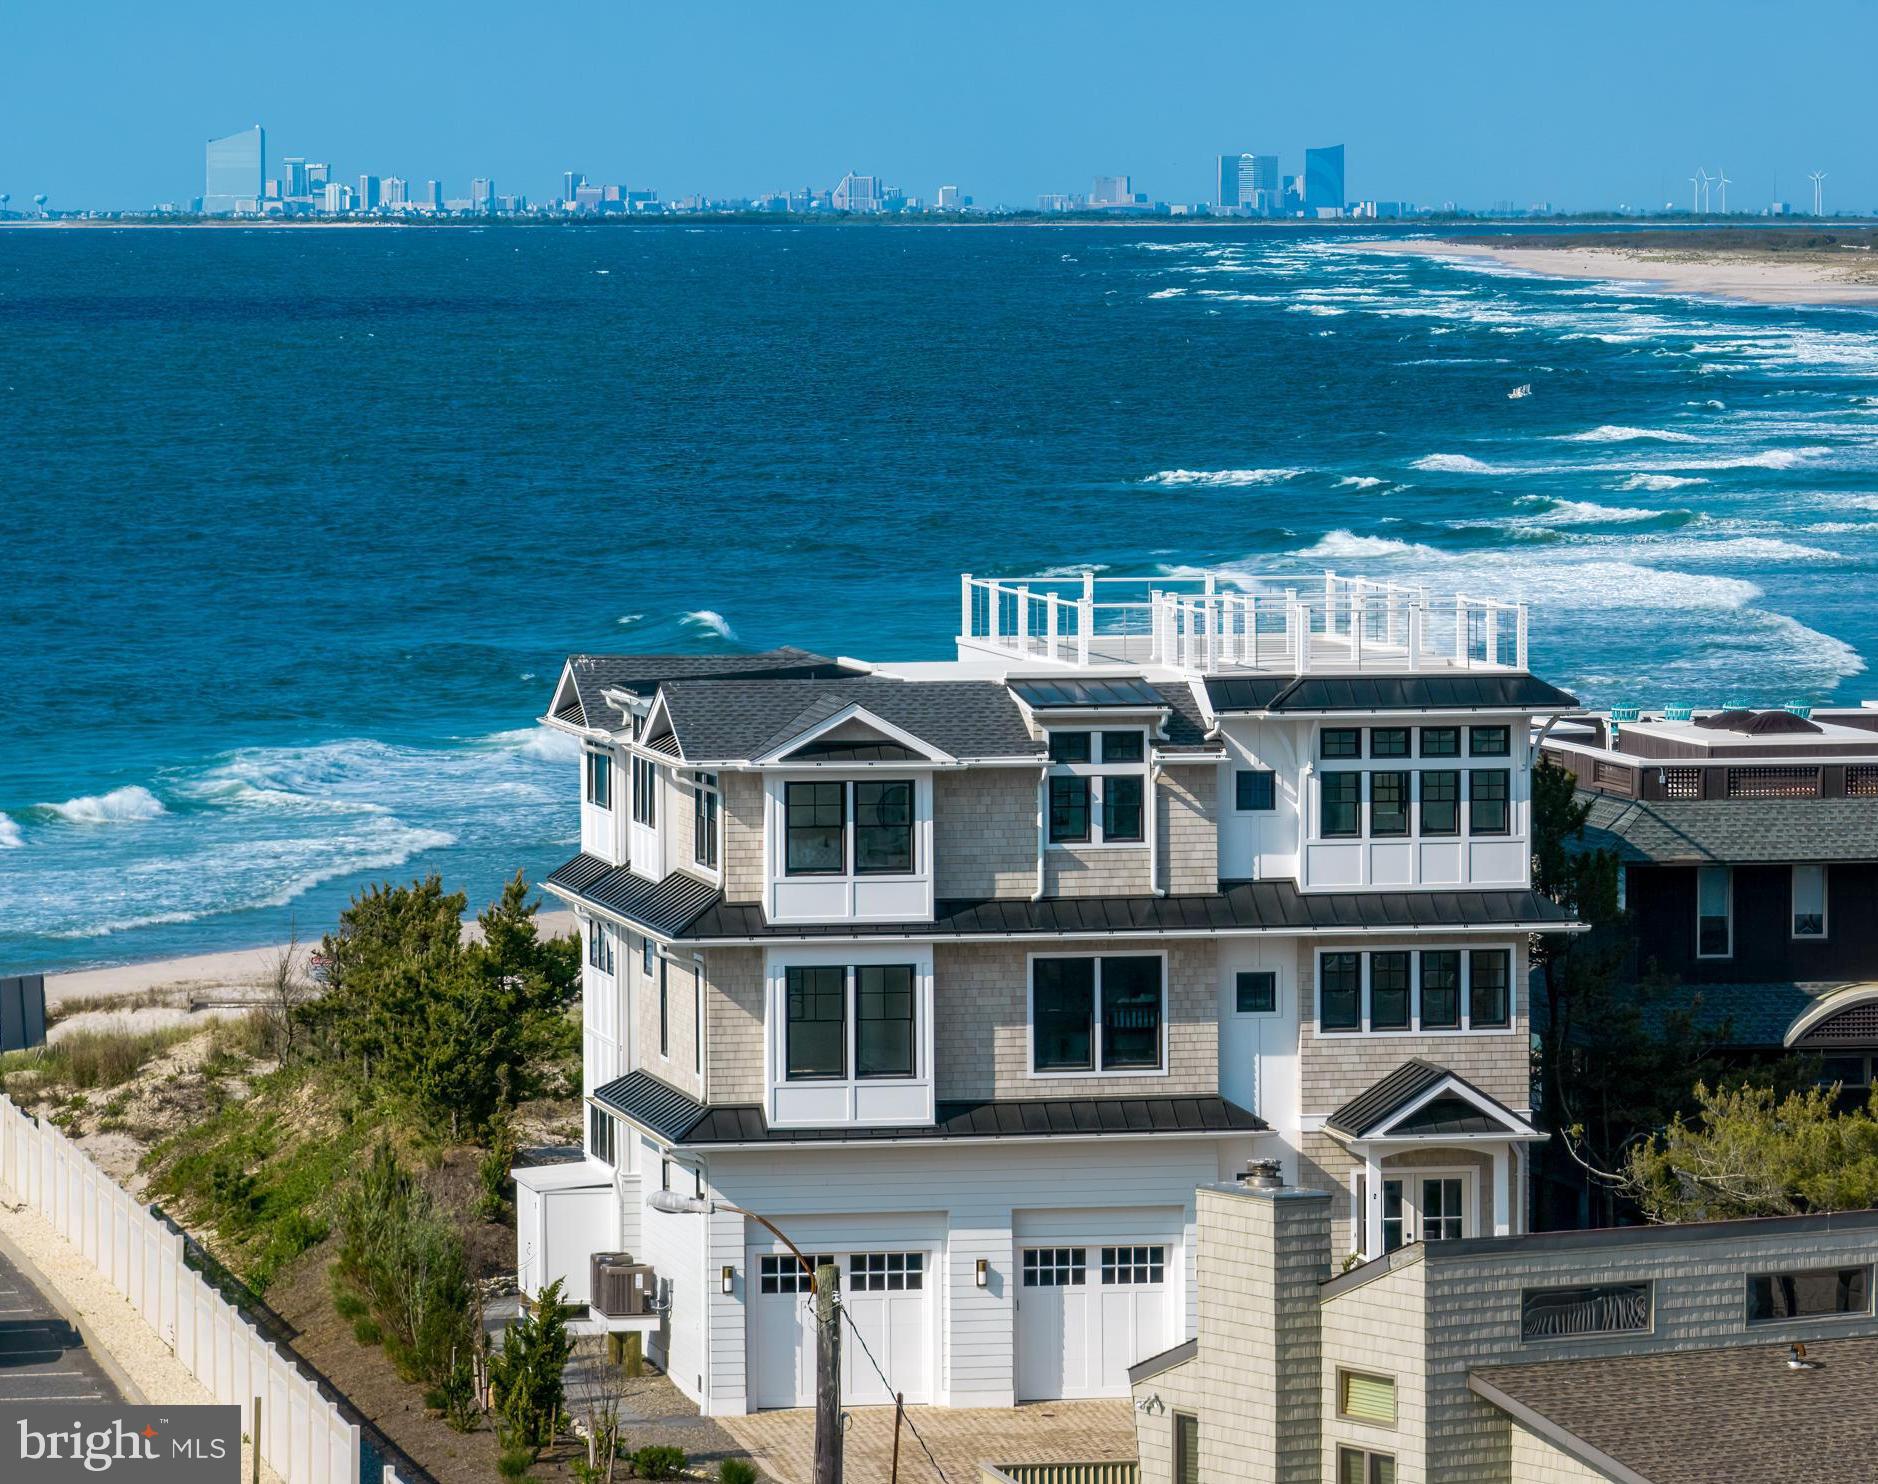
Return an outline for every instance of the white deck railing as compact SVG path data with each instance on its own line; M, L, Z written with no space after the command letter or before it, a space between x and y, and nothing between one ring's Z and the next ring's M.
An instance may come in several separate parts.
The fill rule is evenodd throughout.
M1525 605L1465 595L1432 596L1423 587L1343 577L1326 570L1320 591L1314 579L1261 578L1222 589L1215 578L1056 577L1001 579L961 576L961 647L1065 664L1160 664L1205 675L1244 671L1290 674L1344 670L1391 672L1479 668L1523 673L1527 668L1528 612Z

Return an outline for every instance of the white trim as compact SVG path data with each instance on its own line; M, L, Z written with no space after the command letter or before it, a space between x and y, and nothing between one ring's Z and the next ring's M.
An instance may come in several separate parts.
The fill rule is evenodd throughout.
M935 972L931 947L919 946L916 951L854 952L858 945L844 944L766 955L764 974L766 1004L764 1114L770 1128L841 1126L874 1127L931 1125L935 1117ZM843 976L843 1076L792 1079L787 1072L787 1007L789 969L841 968ZM914 1022L912 1030L913 1073L909 1076L861 1077L858 1072L858 973L860 967L911 967ZM844 1114L837 1116L790 1117L783 1108L783 1100L792 1092L810 1096L819 1091L840 1096ZM910 1095L916 1107L897 1116L868 1112L859 1105L868 1092L880 1092L897 1104L909 1099L891 1097L896 1092Z
M788 759L788 754L850 721L858 721L916 752L930 762L942 765L956 763L957 759L911 733L885 720L858 703L852 703L843 710L751 760L759 768L779 765L790 766L814 766L809 762Z
M1790 1049L1817 1025L1844 1010L1878 1001L1878 982L1857 982L1840 986L1821 996L1796 1017L1785 1033L1782 1046ZM1861 1048L1847 1048L1848 1052Z
M1733 873L1731 864L1698 864L1696 871L1695 892L1694 955L1697 960L1718 961L1733 959L1734 904L1733 899ZM1725 884L1725 921L1727 928L1727 946L1722 953L1705 953L1702 948L1702 879L1704 872L1721 871Z
M1829 911L1830 889L1829 867L1826 863L1794 862L1790 868L1789 930L1791 942L1824 942L1830 938L1830 920ZM1817 871L1819 875L1819 914L1822 929L1817 933L1801 934L1796 929L1798 900L1797 893L1799 873L1804 870Z
M1165 949L1151 949L1141 952L1083 953L1029 952L1026 956L1025 1076L1032 1080L1165 1078L1170 1075L1169 1039L1171 994L1168 976L1169 956ZM1160 959L1160 986L1161 998L1159 1067L1108 1069L1102 1068L1101 1013L1102 983L1100 960L1110 958L1153 957ZM1037 1071L1035 1063L1034 967L1036 959L1095 959L1098 964L1091 986L1091 1063L1089 1067Z
M1543 1140L1548 1137L1508 1108L1468 1085L1456 1073L1450 1073L1387 1117L1386 1122L1360 1136L1362 1141L1404 1144L1523 1140ZM1501 1123L1504 1131L1490 1134L1435 1134L1413 1133L1394 1135L1390 1132L1403 1121L1442 1096L1456 1095L1484 1115Z

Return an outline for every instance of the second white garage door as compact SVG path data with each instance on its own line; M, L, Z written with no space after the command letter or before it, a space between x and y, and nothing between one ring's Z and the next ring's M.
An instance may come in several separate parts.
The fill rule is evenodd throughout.
M1014 1381L1018 1401L1128 1395L1127 1367L1174 1344L1169 1264L1176 1249L1166 1243L1109 1243L1019 1245Z
M851 1323L842 1326L843 1405L891 1405L895 1389L910 1403L931 1400L931 1294L936 1283L930 1253L920 1250L810 1254L816 1265L832 1261L840 1271L844 1306ZM746 1271L751 1280L748 1309L747 1384L751 1407L763 1408L810 1406L814 1403L816 1348L813 1284L792 1255L751 1250ZM886 1374L886 1383L869 1359L868 1351Z

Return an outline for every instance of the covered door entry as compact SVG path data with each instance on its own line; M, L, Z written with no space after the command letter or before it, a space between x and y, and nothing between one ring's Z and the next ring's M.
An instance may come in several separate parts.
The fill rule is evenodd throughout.
M1073 1244L1020 1248L1015 1323L1015 1393L1018 1401L1128 1395L1128 1366L1174 1343L1168 1266L1173 1248L1163 1243L1119 1245Z
M1472 1179L1465 1175L1441 1173L1418 1173L1382 1181L1384 1251L1392 1251L1414 1241L1454 1240L1474 1235L1472 1216Z
M891 1405L896 1389L909 1403L931 1401L931 1288L935 1281L927 1251L914 1250L810 1254L813 1264L833 1263L839 1271L847 1321L842 1332L842 1397L844 1405ZM792 1255L755 1249L748 1253L747 1359L749 1404L754 1408L782 1408L814 1405L816 1346L813 1282Z

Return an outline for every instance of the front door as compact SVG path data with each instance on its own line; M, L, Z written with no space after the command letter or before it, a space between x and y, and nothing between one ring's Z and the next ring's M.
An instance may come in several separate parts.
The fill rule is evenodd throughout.
M1448 1174L1419 1174L1404 1178L1388 1178L1383 1181L1383 1242L1385 1253L1416 1241L1456 1240L1473 1235L1471 1213L1471 1181L1467 1176Z

